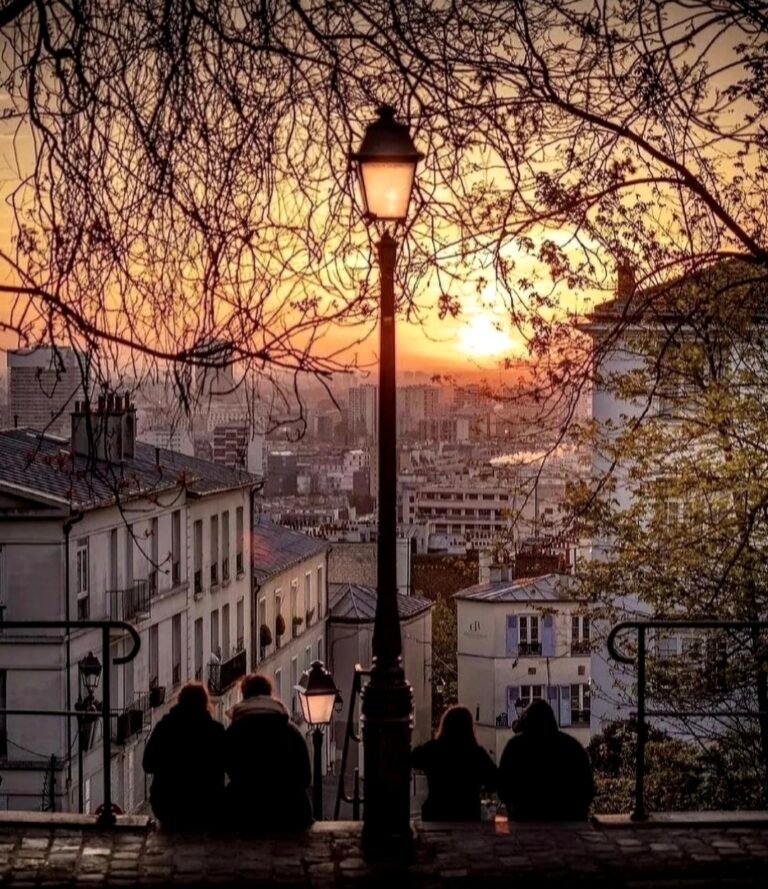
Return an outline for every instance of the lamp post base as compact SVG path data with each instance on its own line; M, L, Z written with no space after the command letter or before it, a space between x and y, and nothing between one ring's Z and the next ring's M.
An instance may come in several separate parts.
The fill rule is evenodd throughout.
M363 850L369 860L396 858L400 860L411 857L413 849L413 837L410 820L410 746L412 726L412 690L399 664L396 668L386 669L374 665L369 682L362 691L362 730L364 761L364 799Z

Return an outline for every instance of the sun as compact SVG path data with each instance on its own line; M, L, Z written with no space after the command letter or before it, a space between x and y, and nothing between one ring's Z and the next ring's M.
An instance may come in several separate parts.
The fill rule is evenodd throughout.
M515 347L515 342L513 338L495 318L488 314L480 312L470 317L458 332L458 349L469 357L484 358L498 357L511 353Z

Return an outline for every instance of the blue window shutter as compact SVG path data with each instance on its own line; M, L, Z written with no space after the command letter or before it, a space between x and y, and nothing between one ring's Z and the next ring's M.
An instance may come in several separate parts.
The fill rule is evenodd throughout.
M571 690L570 685L560 686L560 723L561 727L571 726Z
M518 653L518 619L516 615L507 615L506 622L506 655L509 657L515 657Z
M542 643L542 655L546 657L555 657L555 643L554 620L553 615L545 615L543 618Z
M520 697L520 686L507 686L507 711L508 725L511 726L513 722L517 717L517 712L515 708L515 703Z
M559 725L560 723L560 718L558 704L558 686L548 686L547 691L547 696L548 702L552 708Z

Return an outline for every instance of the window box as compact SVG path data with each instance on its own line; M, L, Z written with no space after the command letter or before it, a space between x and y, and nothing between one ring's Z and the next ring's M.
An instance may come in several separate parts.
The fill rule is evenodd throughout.
M165 686L154 685L150 688L149 701L150 707L155 708L164 704L166 695L166 690Z

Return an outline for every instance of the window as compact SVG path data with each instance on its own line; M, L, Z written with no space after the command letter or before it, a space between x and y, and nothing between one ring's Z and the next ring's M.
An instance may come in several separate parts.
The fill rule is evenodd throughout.
M317 640L317 660L323 661L324 657L323 639L321 638Z
M291 634L293 638L297 637L301 631L301 624L303 620L299 613L298 602L298 581L294 579L291 583L290 594L290 613L292 630Z
M77 616L78 620L87 620L90 615L89 586L89 557L88 538L77 541L76 550L76 584L77 606Z
M211 613L210 626L210 649L212 654L220 658L221 656L219 626L219 613L218 609L214 609Z
M541 646L539 630L539 617L536 615L523 615L519 617L519 655L541 655Z
M316 575L317 579L317 589L316 593L317 597L317 601L318 619L322 619L325 615L325 597L324 574L324 566L320 565L317 569Z
M282 700L283 695L282 682L282 669L277 669L274 673L274 689L275 695L278 699Z
M109 577L110 589L114 591L119 590L119 564L118 541L118 532L116 528L110 531L109 542Z
M181 510L174 510L171 516L171 557L172 585L175 586L181 583Z
M308 671L310 669L312 660L312 647L308 645L305 649L304 658L304 671Z
M193 544L194 550L193 554L194 566L194 595L201 595L203 590L202 577L202 563L203 535L202 520L195 520L193 527Z
M236 572L238 577L242 576L245 571L244 563L243 546L244 513L242 507L237 507L236 512Z
M149 661L149 689L159 685L159 624L153 624L149 629L149 649L148 653Z
M280 648L283 643L282 638L285 630L284 623L284 618L282 614L282 597L281 590L277 589L275 593L274 605L275 623L274 631L273 635L276 648ZM277 632L281 630L284 632Z
M586 655L590 653L590 621L588 616L582 615L572 615L571 624L571 655Z
M677 656L679 652L678 643L678 637L667 634L659 634L656 640L656 653L659 658L665 659Z
M148 577L148 583L150 596L155 596L158 591L158 574L159 552L159 524L157 518L152 518L150 525L150 561Z
M214 515L210 517L210 577L212 586L218 585L219 579L219 567L218 563L219 553L219 526L218 515Z
M182 668L182 640L181 636L182 630L182 615L178 613L172 616L172 683L174 688L181 684Z
M259 600L258 607L258 622L259 644L259 660L263 659L266 655L267 646L262 644L262 628L265 627L269 628L267 622L267 605L266 598L264 597Z
M298 683L299 678L298 667L298 657L293 657L291 660L291 676L290 680L291 684L291 713L293 717L297 716L299 711L298 696L295 687Z
M228 603L223 605L221 613L222 629L222 657L225 661L231 656L230 637L230 606Z
M306 572L304 580L304 601L306 613L306 623L309 627L315 618L314 601L312 591L312 577L311 572Z
M0 715L0 757L7 757L8 751L7 746L7 719L6 715L3 711ZM7 671L3 668L0 672L0 710L5 710L7 706Z
M589 725L590 721L590 688L589 684L584 683L580 684L572 684L570 688L571 692L571 725Z
M196 681L201 681L203 673L203 619L199 618L195 620L194 629L194 659L195 673L194 677Z
M229 558L230 550L230 542L229 511L224 511L222 515L222 582L227 583L230 578Z
M244 627L245 629L244 598L240 598L236 604L236 649L238 652L245 650Z
M125 585L128 590L132 589L134 584L134 540L133 525L126 526L125 545L126 556L125 563L125 570L126 574L125 579Z
M83 794L84 810L84 814L91 814L92 801L91 782L91 778L86 778L84 781L84 790Z
M522 707L528 706L532 701L541 699L543 695L543 685L520 685L520 699Z

